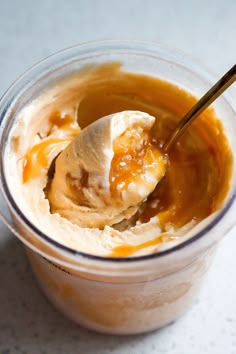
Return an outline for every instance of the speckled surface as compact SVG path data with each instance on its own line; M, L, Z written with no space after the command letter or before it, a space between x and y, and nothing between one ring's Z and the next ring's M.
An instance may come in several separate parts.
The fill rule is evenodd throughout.
M149 1L128 0L126 5L122 7L122 2L104 0L46 1L35 2L28 0L6 2L0 0L0 94L2 94L17 76L37 61L58 50L83 41L111 38L127 38L160 41L164 44L182 50L207 66L219 76L236 61L236 24L235 20L236 4L235 0L164 1ZM161 330L144 335L115 337L100 335L81 328L68 321L49 304L38 288L31 271L20 242L0 222L0 354L41 354L45 353L54 354L74 353L93 354L139 354L143 353L174 354L236 354L236 228L221 242L214 263L196 303L188 313L175 323Z

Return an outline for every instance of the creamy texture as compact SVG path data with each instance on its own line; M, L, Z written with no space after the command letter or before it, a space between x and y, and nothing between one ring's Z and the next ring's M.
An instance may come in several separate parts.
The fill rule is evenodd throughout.
M162 144L169 132L180 118L196 100L189 94L173 85L151 77L122 72L117 64L107 64L91 67L49 89L23 109L17 116L9 138L5 159L7 180L12 194L19 207L29 220L48 236L62 244L83 252L105 256L127 256L149 254L172 246L190 237L195 231L195 225L201 228L203 219L205 224L222 205L228 190L231 173L232 159L231 153L224 135L222 126L211 110L206 111L181 139L169 154L170 164L166 176L147 200L129 220L117 224L113 227L106 225L103 229L81 227L63 217L57 212L51 214L49 202L45 195L51 176L50 166L59 153L64 150L86 125L103 116L128 109L148 112L156 118L152 131L153 137L157 147Z
M82 227L96 227L103 228L107 225L112 225L130 218L137 212L139 204L153 191L160 179L164 176L166 169L166 159L156 146L150 143L150 130L154 124L155 118L143 112L133 111L123 111L99 119L81 131L78 135L56 159L55 173L46 197L50 200L51 212L58 213L72 222Z

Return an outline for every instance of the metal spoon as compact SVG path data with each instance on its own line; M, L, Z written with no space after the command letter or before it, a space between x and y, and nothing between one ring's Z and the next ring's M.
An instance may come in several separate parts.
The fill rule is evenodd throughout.
M214 101L230 86L236 81L236 64L207 92L195 105L194 105L180 121L169 135L162 148L164 153L168 153L172 147L175 143L194 120Z

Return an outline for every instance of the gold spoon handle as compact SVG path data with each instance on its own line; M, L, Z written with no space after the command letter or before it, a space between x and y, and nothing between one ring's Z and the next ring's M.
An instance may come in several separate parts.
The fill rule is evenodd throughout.
M168 153L172 146L189 126L201 113L231 85L235 82L236 78L236 63L208 92L207 92L201 99L200 99L180 121L173 130L168 137L162 148L164 153Z

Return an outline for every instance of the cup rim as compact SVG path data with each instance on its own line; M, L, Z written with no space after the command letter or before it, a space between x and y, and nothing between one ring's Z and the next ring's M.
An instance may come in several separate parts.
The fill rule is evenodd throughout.
M48 244L54 247L70 256L81 258L98 261L116 263L131 263L149 260L159 259L183 249L189 246L199 240L209 231L214 228L229 210L232 206L236 198L236 191L233 191L226 203L209 224L195 234L190 238L170 248L151 254L141 256L127 257L107 257L91 254L85 252L79 251L64 245L51 238L44 233L37 227L22 213L10 191L4 171L4 158L0 158L0 167L1 187L4 198L8 205L28 229ZM186 55L177 50L173 50L156 42L131 40L96 40L82 43L63 49L54 53L39 61L18 77L0 98L0 104L15 89L15 85L24 80L34 71L39 69L43 70L43 66L49 62L72 50L79 49L88 46L94 46L98 48L103 45L107 45L114 50L123 45L129 50L138 52L145 56L149 56L151 52L153 56L159 57L165 60L171 60L174 64L178 64L185 69L189 70L199 77L204 79L210 84L214 81L210 75L192 59L186 58ZM226 94L222 94L224 99L230 107L236 117L236 110L233 109L232 103L225 99ZM0 115L0 135L4 134L4 129L2 129L2 125L4 114ZM163 53L167 55L167 59L161 56ZM3 139L1 139L0 144L2 148ZM175 61L173 61L173 52L174 56Z

